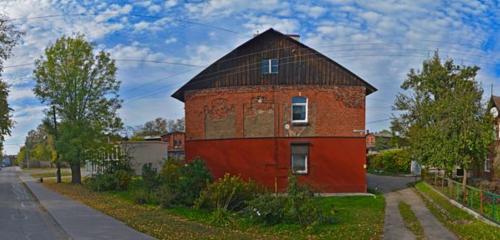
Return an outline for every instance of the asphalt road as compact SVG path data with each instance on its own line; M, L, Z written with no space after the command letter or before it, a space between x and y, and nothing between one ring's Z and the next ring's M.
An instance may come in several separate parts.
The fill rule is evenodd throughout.
M23 184L19 178L20 171L14 167L0 169L0 239L18 240L25 239L49 240L58 239L68 239L64 233L47 212L42 209L39 204Z
M367 174L367 180L368 186L369 188L374 189L383 193L387 193L407 188L409 183L415 182L418 178L407 176L384 176L371 174Z

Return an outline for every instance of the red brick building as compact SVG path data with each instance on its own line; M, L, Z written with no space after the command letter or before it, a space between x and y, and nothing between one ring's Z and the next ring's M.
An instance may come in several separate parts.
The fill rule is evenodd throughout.
M374 133L368 132L366 135L366 146L367 150L372 150L375 146L376 141L376 137Z
M493 126L495 130L495 139L493 143L490 147L490 150L488 156L480 166L476 166L472 171L473 177L479 177L491 181L495 181L500 182L500 119L500 96L494 96L492 95L489 102L490 112L494 118L493 121Z
M185 103L186 137L186 159L189 161L197 157L203 158L216 178L228 173L240 175L245 179L250 178L278 191L284 190L287 186L287 177L290 172L299 175L299 180L310 184L322 192L366 192L365 161L365 97L377 90L352 72L325 56L285 34L269 29L241 45L208 67L175 92L172 96Z
M176 131L175 132L171 132L161 136L162 141L167 142L168 144L168 157L171 158L180 159L184 159L185 155L185 132Z

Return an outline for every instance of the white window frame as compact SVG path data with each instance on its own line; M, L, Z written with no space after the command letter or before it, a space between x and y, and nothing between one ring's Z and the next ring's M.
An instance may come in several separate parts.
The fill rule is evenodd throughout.
M491 170L491 160L488 158L486 158L484 162L484 172L490 172Z
M278 59L263 59L263 61L267 63L267 72L263 72L263 74L277 74L279 71L279 63ZM277 71L275 72L272 71L272 61L274 60L278 62L277 65Z
M296 96L294 97L292 97L291 117L291 122L294 123L308 123L308 98L306 97L300 96ZM293 110L294 106L305 106L305 119L303 120L294 120L293 117ZM306 100L306 102L304 103L293 103L293 98L295 98L295 97L305 98Z
M305 157L304 162L305 160L304 167L306 169L302 170L297 170L299 171L294 170L294 165L293 167L294 159L294 155L296 154L293 154L292 149L291 150L290 148L291 158L291 169L293 174L308 174L308 170L309 152L309 146L308 144L292 144L291 147L292 148L294 145L296 146L300 146L302 145L307 146L308 150L307 154L305 154Z

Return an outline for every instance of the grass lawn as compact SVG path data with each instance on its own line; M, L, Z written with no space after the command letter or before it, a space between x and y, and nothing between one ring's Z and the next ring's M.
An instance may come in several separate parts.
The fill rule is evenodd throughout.
M401 215L404 221L406 227L415 235L417 240L420 240L425 239L424 234L424 230L416 216L409 205L408 204L403 202L399 202L398 207Z
M420 182L415 186L419 193L430 198L432 202L423 197L424 202L430 210L446 227L452 231L461 239L485 239L491 240L500 239L500 228L489 225L473 217L464 211L454 206L447 199L440 195L426 183Z
M43 183L48 187L116 218L138 230L160 239L381 239L383 228L385 201L381 194L374 197L326 197L318 199L318 204L324 207L333 207L336 218L336 223L307 229L298 225L288 224L282 224L270 227L251 224L247 219L239 216L234 216L233 224L227 228L210 225L210 213L200 210L188 208L177 208L165 209L152 205L138 205L133 202L131 192L140 185L135 180L129 191L100 193L93 192L82 186L65 183L56 185L53 181L47 181Z
M27 173L31 175L33 178L37 178L44 177L42 178L54 177L55 179L56 175L56 168L24 168L22 171ZM61 171L61 175L64 176L71 176L71 169L67 168L62 168Z

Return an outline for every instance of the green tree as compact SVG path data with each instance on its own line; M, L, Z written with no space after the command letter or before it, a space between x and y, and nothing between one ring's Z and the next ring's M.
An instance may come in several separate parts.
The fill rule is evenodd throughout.
M55 107L60 123L58 127L59 132L56 142L56 146L60 159L70 164L72 173L72 183L81 183L81 177L80 168L84 161L84 154L86 150L91 150L103 146L107 141L107 135L116 133L122 126L121 120L117 115L117 110L122 106L118 95L120 83L116 78L116 69L115 62L111 59L110 54L103 51L95 52L93 46L85 40L83 34L72 37L63 36L45 50L45 54L35 62L36 66L34 73L36 84L34 91L42 103Z
M24 164L22 163L26 161L26 149L23 145L23 147L21 147L16 157L15 164L19 166L21 166Z
M481 102L483 91L475 78L479 70L478 66L456 66L450 58L442 63L437 52L432 58L423 62L421 72L411 69L401 87L406 92L398 95L394 105L394 109L403 111L395 124L404 136L408 137L411 155L424 166L431 166L446 170L449 174L457 166L464 169L464 177L473 166L480 166L487 155L489 146L493 140L493 129L491 123L491 117L486 108ZM466 176L462 182L466 184Z
M12 49L16 44L21 37L22 33L19 31L11 24L8 21L5 17L0 17L0 76L3 71L3 64L11 55ZM7 83L6 83L0 78L0 144L2 144L6 135L10 135L13 124L11 117L12 108L10 108L7 99L9 91Z

